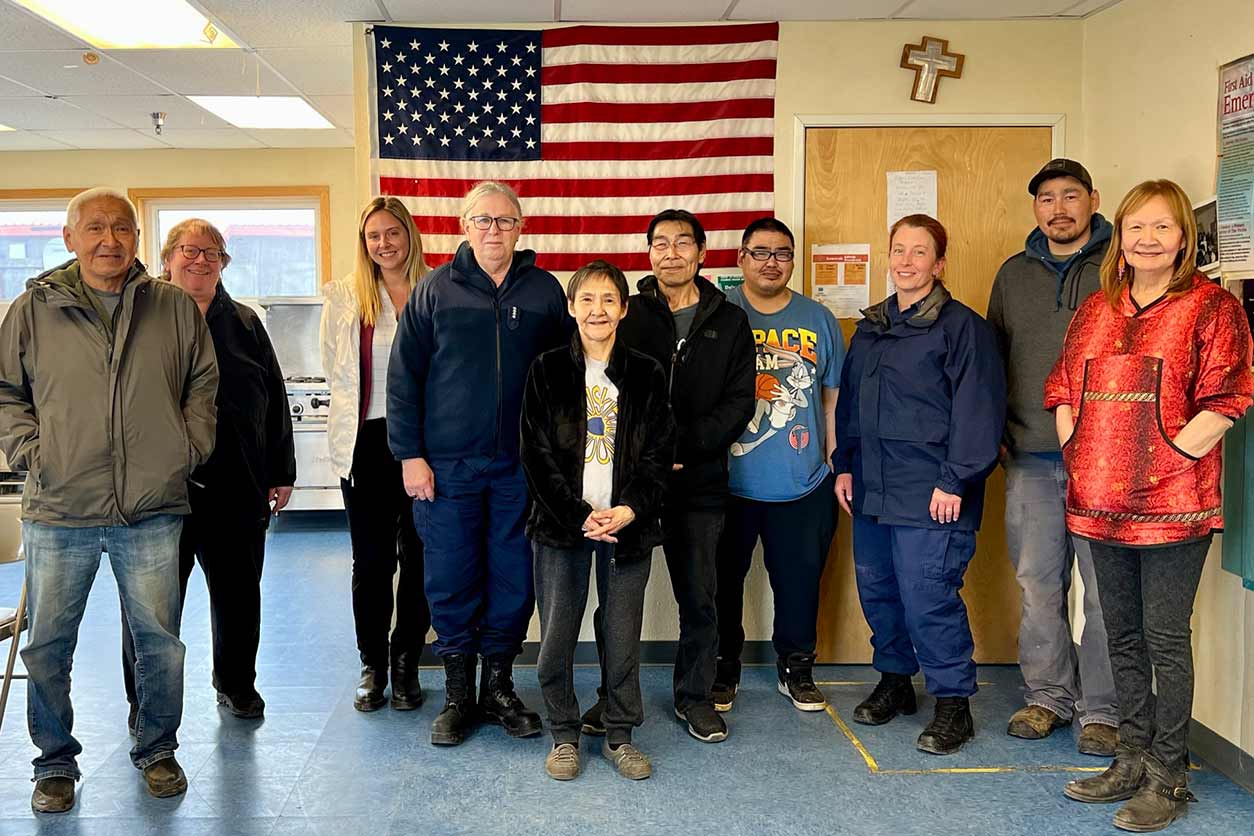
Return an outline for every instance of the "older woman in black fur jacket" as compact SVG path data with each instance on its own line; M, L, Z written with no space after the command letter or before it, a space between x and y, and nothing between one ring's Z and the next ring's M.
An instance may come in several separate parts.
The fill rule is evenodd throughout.
M627 309L628 285L622 272L612 264L598 260L573 274L567 290L570 311L579 327L569 346L542 353L531 367L522 410L521 459L534 504L526 531L533 543L535 583L543 636L537 671L555 744L546 759L546 772L557 780L571 780L579 774L580 713L573 685L573 660L588 593L589 574L595 557L598 597L603 615L605 682L609 685L602 752L624 778L643 779L652 774L649 759L631 744L631 731L644 720L639 683L639 643L651 551L662 539L659 507L674 455L674 422L670 412L665 374L655 360L614 340L616 329Z

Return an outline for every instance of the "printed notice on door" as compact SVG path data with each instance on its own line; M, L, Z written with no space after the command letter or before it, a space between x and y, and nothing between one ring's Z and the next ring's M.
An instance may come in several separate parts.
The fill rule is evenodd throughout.
M1225 277L1254 277L1254 54L1221 67L1218 105L1219 149L1220 154L1217 189L1217 226L1221 270Z
M887 185L887 228L889 229L899 220L907 215L924 214L934 218L938 216L937 201L938 179L936 170L914 170L910 171L886 171ZM886 280L886 297L895 294L895 283L889 269Z
M811 297L829 308L837 318L860 318L862 309L870 305L869 287L870 244L814 244L811 249Z

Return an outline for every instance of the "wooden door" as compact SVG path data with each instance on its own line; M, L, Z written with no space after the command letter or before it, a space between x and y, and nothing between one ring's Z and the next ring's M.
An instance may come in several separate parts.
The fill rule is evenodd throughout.
M803 244L806 291L810 286L808 254L813 243L871 243L871 303L884 299L888 263L886 171L936 170L938 218L950 233L945 280L954 296L983 315L997 269L1007 257L1022 249L1027 234L1035 225L1026 183L1051 156L1051 131L1048 127L933 127L808 129L806 136L806 188ZM979 663L1016 663L1020 595L1007 554L1004 526L1004 477L999 467L988 480L983 522L963 593L969 611ZM850 521L843 513L822 584L817 651L822 662L865 663L871 660L869 633L857 597L851 554ZM840 322L847 340L857 320Z

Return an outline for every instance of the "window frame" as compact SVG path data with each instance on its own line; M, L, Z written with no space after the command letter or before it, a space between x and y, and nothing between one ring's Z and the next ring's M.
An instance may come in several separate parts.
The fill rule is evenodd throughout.
M26 188L24 189L0 189L0 211L43 210L59 210L63 217L70 200L86 188ZM0 309L6 309L13 300L0 297Z
M158 269L160 248L163 242L157 239L157 212L162 209L175 209L190 201L198 201L215 208L310 208L311 198L316 201L315 216L315 230L318 289L331 279L330 187L323 185L300 186L258 186L133 188L128 190L128 195L137 208L141 229L152 230L153 234L144 236L142 250L151 269ZM238 204L246 200L253 201L246 207Z

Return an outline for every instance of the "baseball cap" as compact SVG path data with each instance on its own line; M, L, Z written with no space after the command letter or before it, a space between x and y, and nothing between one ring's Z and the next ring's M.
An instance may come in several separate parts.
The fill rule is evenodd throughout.
M1034 198L1041 183L1051 178L1066 176L1072 177L1084 185L1087 190L1091 192L1093 187L1091 175L1081 164L1073 160L1062 158L1050 160L1028 183L1028 191Z

